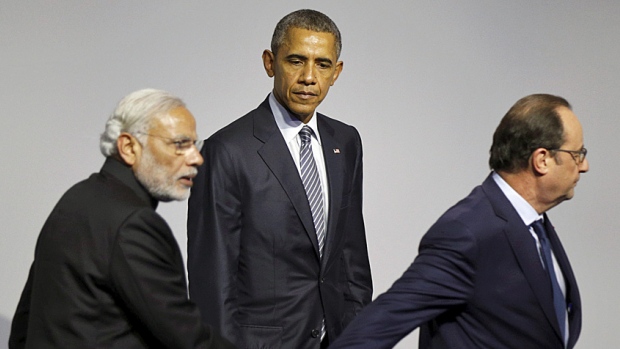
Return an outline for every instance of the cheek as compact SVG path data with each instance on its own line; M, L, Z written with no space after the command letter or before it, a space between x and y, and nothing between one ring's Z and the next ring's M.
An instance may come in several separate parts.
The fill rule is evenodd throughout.
M292 68L291 69L281 68L277 70L276 75L277 80L279 81L281 85L288 85L294 80L296 75L297 75L297 70Z
M157 159L156 166L160 167L161 173L165 173L168 178L173 179L178 176L176 175L181 172L184 165L184 158L182 157L166 155L167 156L161 156Z
M276 76L274 83L274 89L281 95L286 95L289 88L288 87L288 82L285 76L281 75L277 77Z
M330 77L321 79L320 85L322 90L323 90L323 93L326 93L328 89L332 86L333 86L334 81L331 76Z
M577 165L575 164L576 165L572 167L569 173L567 176L572 178L574 179L579 176L579 169Z
M182 171L182 170L184 166L184 161L173 161L169 163L166 166L168 170L171 174L176 174Z

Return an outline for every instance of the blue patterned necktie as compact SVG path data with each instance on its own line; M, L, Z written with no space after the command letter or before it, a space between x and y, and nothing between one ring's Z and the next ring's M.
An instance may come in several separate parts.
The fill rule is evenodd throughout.
M301 140L300 159L301 177L309 203L317 237L320 257L322 259L325 236L325 218L323 198L323 194L319 175L314 158L312 150L311 139L313 132L309 126L304 125L299 133ZM321 325L320 338L322 341L326 333L325 324L325 319L323 319Z
M551 250L546 230L541 218L531 224L538 237L540 245L540 252L544 262L544 267L547 271L552 285L554 307L561 332L563 341L564 343L566 336L566 301L562 292L556 276L555 269L553 265Z

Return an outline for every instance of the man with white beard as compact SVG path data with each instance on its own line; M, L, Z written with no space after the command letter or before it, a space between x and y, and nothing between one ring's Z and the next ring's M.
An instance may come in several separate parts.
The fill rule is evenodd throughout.
M100 148L106 160L100 172L75 185L64 194L48 218L38 238L34 260L12 324L8 348L234 348L201 321L198 309L188 298L183 262L178 245L168 225L155 211L158 201L183 200L187 198L199 165L203 163L194 118L181 100L163 91L146 89L134 92L122 99L108 121L100 142Z

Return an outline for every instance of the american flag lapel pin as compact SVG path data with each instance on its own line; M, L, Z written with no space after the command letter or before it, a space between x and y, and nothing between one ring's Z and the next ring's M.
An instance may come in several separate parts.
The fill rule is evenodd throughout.
M340 154L340 149L338 148L334 148L333 150L334 154Z

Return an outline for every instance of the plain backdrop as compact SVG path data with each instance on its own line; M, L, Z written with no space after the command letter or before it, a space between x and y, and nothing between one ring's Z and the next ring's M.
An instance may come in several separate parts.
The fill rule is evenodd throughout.
M273 84L264 71L260 55L269 44L274 26L281 17L294 10L310 6L329 15L342 30L344 71L318 110L359 128L364 145L364 209L371 262L374 277L375 297L389 287L413 261L421 235L449 207L482 182L489 172L487 163L492 134L503 114L522 96L540 92L558 94L568 99L583 124L590 168L577 185L575 198L548 212L566 248L580 286L584 310L583 329L577 348L618 348L620 269L619 157L620 37L620 2L613 0L565 1L365 1L176 1L80 1L4 0L0 2L0 194L1 208L0 283L0 346L6 345L10 323L30 266L39 230L58 199L72 185L100 169L104 159L97 147L106 119L120 98L136 89L151 87L167 90L182 97L197 119L199 135L206 137L256 106L267 96ZM168 220L184 253L186 249L186 203L161 204L158 210ZM417 349L417 330L396 347Z

